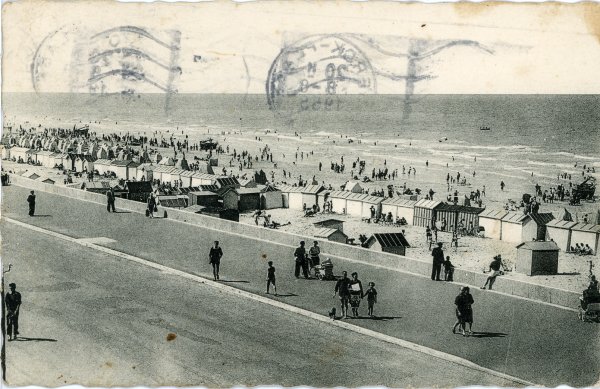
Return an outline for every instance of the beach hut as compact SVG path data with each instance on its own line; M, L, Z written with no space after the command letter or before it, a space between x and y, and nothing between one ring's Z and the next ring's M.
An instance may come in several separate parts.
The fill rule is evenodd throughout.
M414 212L413 225L423 227L431 227L436 215L435 210L443 203L439 201L422 199L415 203L414 208Z
M149 197L153 191L151 181L127 181L125 184L125 189L127 192L127 198L134 201L147 202Z
M257 186L257 185L256 181L252 178L253 179L238 179L241 188L256 188Z
M180 173L180 179L182 183L182 187L186 188L194 186L192 184L192 177L194 174L194 172L189 170L185 170Z
M283 206L283 201L282 192L278 189L271 185L267 185L260 189L260 209L267 210L267 209L282 208Z
M225 187L236 188L234 189L240 188L240 184L236 177L217 177L216 180L216 185L218 185L220 189L221 188L227 188Z
M89 155L86 155L78 154L75 159L75 170L79 172L89 171L94 171L94 162L93 158Z
M332 205L332 211L336 213L345 214L347 213L347 199L353 192L341 191L332 191L327 198L327 201L331 201Z
M290 204L290 208L299 209L303 209L305 203L307 208L311 208L318 203L318 194L325 190L322 185L308 185L304 187L300 187L301 201L299 208L293 207ZM295 199L296 205L298 205Z
M207 185L213 185L215 182L216 177L213 175L208 174L204 173L196 172L192 175L191 180L191 186L193 187Z
M239 195L236 189L232 187L226 186L228 187L220 188L217 194L219 198L219 202L224 209L238 210L239 200Z
M384 199L381 204L382 210L381 208L382 215L386 215L391 211L395 221L397 217L404 217L409 225L413 225L414 213L414 207L417 201L396 197Z
M153 180L157 180L162 183L163 181L163 173L168 172L174 169L173 167L163 166L159 165L155 165L153 169Z
M347 243L348 236L340 230L332 228L321 228L316 230L313 237L324 239L335 242L342 243Z
M54 153L53 153L49 151L38 151L35 155L35 162L39 162L42 166L52 168L54 167L54 161L52 157Z
M478 216L484 209L482 208L442 203L435 210L436 223L441 224L445 219L446 223L446 228L445 230L450 232L457 230L458 226L462 223L465 229L469 229L471 226L476 232L478 227Z
M63 153L53 153L51 157L50 156L52 167L61 166L62 164L64 168L65 160L68 155Z
M371 236L365 243L365 247L379 251L385 252L404 256L406 248L410 246L406 239L402 233L376 233Z
M94 162L94 169L99 173L97 174L103 175L111 171L111 161L107 159L99 159ZM66 168L66 163L65 166Z
M578 223L571 221L567 221L559 219L555 219L550 221L546 225L546 235L545 240L551 240L555 242L561 251L570 252L571 238L571 228Z
M131 173L131 177L135 177L135 169L140 165L130 160L113 160L109 168L111 171L115 173L117 177L122 179L129 180Z
M173 168L168 171L164 172L163 173L163 177L162 182L165 183L169 183L173 186L179 185L181 176L180 178L181 173L185 172L184 170L176 168Z
M313 223L313 225L317 228L337 229L343 232L343 225L344 221L336 219L329 219L325 220Z
M106 194L107 191L111 189L111 183L108 181L95 181L91 182L83 182L81 185L81 189L91 192L96 193L102 194Z
M186 208L188 205L188 200L189 200L187 196L175 195L169 195L167 196L158 196L158 202L160 206L168 208L178 208L176 209Z
M41 175L33 171L26 171L21 175L22 177L34 180L36 180L41 177Z
M370 218L371 216L371 209L374 208L375 213L375 217L379 217L381 214L381 204L384 199L383 197L373 196L368 195L361 200L362 206L362 212L361 217ZM350 198L349 196L348 201L349 205Z
M536 241L520 243L517 247L517 256L515 270L517 272L531 276L540 275L556 275L558 272L558 255L559 249L555 242Z
M4 144L0 144L0 151L1 159L5 160L10 159L10 153L11 147Z
M526 215L521 212L509 212L501 219L501 230L502 228L501 236L502 236L501 240L516 243L531 241L537 239L537 225L529 215Z
M238 208L240 212L251 210L255 210L260 209L261 201L261 188L240 188L236 190L239 196L238 204Z
M529 215L533 220L536 225L536 231L537 231L536 235L535 240L545 240L546 234L547 223L555 219L552 213L530 213Z
M571 246L575 246L577 243L585 245L586 244L592 248L594 256L598 254L599 243L600 233L600 225L596 224L577 223L577 224L571 227Z
M485 236L494 239L502 240L502 225L501 221L509 212L505 210L498 210L488 209L490 210L485 210L478 215L478 226L485 228Z
M358 182L354 181L348 181L344 186L344 191L355 193L363 193L363 189L361 185Z
M209 191L193 191L188 193L189 201L189 205L197 205L205 207L219 207L219 196L215 192Z
M152 181L153 179L153 171L154 167L155 166L150 163L142 163L137 167L135 176L136 180L141 181Z
M10 155L11 159L13 158L17 161L22 158L23 162L27 162L29 155L29 153L28 155L30 149L25 147L14 147L10 149Z
M39 181L43 183L53 185L55 184L55 180L51 178L42 176L37 179L37 181Z

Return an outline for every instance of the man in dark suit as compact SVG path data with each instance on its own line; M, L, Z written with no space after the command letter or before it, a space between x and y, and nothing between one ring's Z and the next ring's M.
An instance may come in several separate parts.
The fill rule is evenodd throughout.
M112 212L116 212L115 205L115 199L114 188L111 188L110 190L106 192L107 200L107 211L110 212L112 208Z
M214 248L213 246L210 250L209 257L209 262L211 265L212 263L214 280L219 280L219 270L221 257L223 256L223 252L220 246L218 241L214 241Z
M432 270L431 279L437 281L441 281L440 276L442 266L445 260L444 253L442 249L443 243L438 241L438 247L435 247L432 251L433 263Z
M27 201L29 205L29 216L34 216L35 208L36 197L33 190L30 193L30 194L27 199Z
M9 336L9 340L13 340L16 339L19 333L18 328L18 323L19 313L21 302L21 294L16 291L16 283L9 283L10 291L5 298L5 302L7 313L7 332Z
M309 279L308 271L307 256L305 246L305 241L300 241L300 247L296 248L294 253L295 259L295 278L299 278L300 273L300 269L302 269L303 274L305 278Z

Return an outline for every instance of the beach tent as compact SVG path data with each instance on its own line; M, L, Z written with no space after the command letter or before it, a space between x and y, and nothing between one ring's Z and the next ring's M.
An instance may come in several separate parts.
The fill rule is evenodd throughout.
M568 221L573 221L573 219L572 215L567 209L563 207L559 214L560 215L556 218L559 220Z
M282 192L278 189L270 185L266 185L260 189L260 209L267 210L267 209L282 208L283 206L283 201Z
M261 189L257 188L240 188L235 190L237 191L239 196L238 204L238 208L240 212L251 210L255 210L260 209L261 201Z
M347 181L344 187L344 191L346 191L356 193L363 193L363 189L359 183L355 181Z
M395 221L397 217L404 217L409 225L413 225L414 213L414 207L417 201L409 200L397 197L392 198L386 198L381 204L382 209L381 210L382 215L386 216L391 211Z
M348 236L340 230L331 228L320 228L314 232L314 237L324 239L335 242L342 243L347 243Z
M325 220L313 223L314 226L319 229L322 228L333 229L337 229L343 232L343 223L345 222L337 219L327 219Z
M414 208L414 218L413 224L416 226L425 227L429 226L430 228L436 216L435 210L443 203L441 201L421 199L415 203Z
M502 238L502 225L501 221L509 212L505 210L500 210L488 209L490 210L485 210L478 215L478 226L485 228L485 237L501 240Z
M501 240L516 243L520 243L537 239L537 225L529 215L524 214L521 212L509 212L501 220L501 226L502 230L501 235L502 236Z
M374 233L365 243L365 247L379 251L405 256L405 249L410 246L406 239L402 233Z
M588 244L593 250L594 255L598 255L599 242L600 234L600 225L596 224L590 224L578 223L571 227L572 232L571 239L571 246L575 246L577 243L582 244Z
M353 192L341 191L331 191L327 197L327 201L331 201L332 205L332 211L336 213L347 214L347 199Z
M578 223L571 221L567 221L559 219L555 219L550 221L546 225L546 235L545 240L551 240L555 242L560 249L566 252L570 252L571 240L571 228Z
M558 272L558 255L559 249L555 242L536 241L520 243L517 247L517 256L515 270L517 272L531 276L540 275L556 275Z

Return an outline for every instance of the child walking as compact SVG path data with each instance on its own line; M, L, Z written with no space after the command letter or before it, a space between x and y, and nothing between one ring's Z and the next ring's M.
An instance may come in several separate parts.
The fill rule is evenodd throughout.
M267 289L266 293L269 294L270 289L270 285L272 284L274 289L275 295L277 295L276 281L275 276L275 268L273 265L273 261L268 261L268 265L269 265L267 272Z
M368 309L368 314L371 318L373 315L373 311L374 305L377 301L377 292L375 288L373 287L375 286L374 282L369 282L369 287L364 293L362 297L367 297Z

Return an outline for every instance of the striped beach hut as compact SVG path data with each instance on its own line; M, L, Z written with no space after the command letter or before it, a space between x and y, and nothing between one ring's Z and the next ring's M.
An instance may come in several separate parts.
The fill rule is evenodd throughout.
M599 242L600 236L600 225L596 224L577 223L577 224L571 227L571 245L574 246L578 243L583 245L587 244L593 249L594 255L598 255Z
M472 227L476 232L478 228L478 216L484 209L482 208L442 203L435 210L436 223L440 224L444 219L446 222L446 231L455 231L461 223L466 230Z
M423 227L431 227L434 220L436 216L436 210L442 203L441 201L421 199L415 203L414 208L414 212L413 225Z
M413 225L414 213L414 207L417 201L410 200L397 197L385 199L381 204L382 209L381 210L382 214L387 215L390 211L394 217L394 221L397 217L404 217L409 225Z
M490 210L485 210L478 215L478 226L485 228L485 236L494 239L502 240L502 225L501 221L509 212L505 210L500 210L488 209Z
M556 219L549 221L546 225L546 235L545 239L549 241L551 240L555 242L560 249L566 252L570 251L571 241L571 228L577 224L576 222Z

